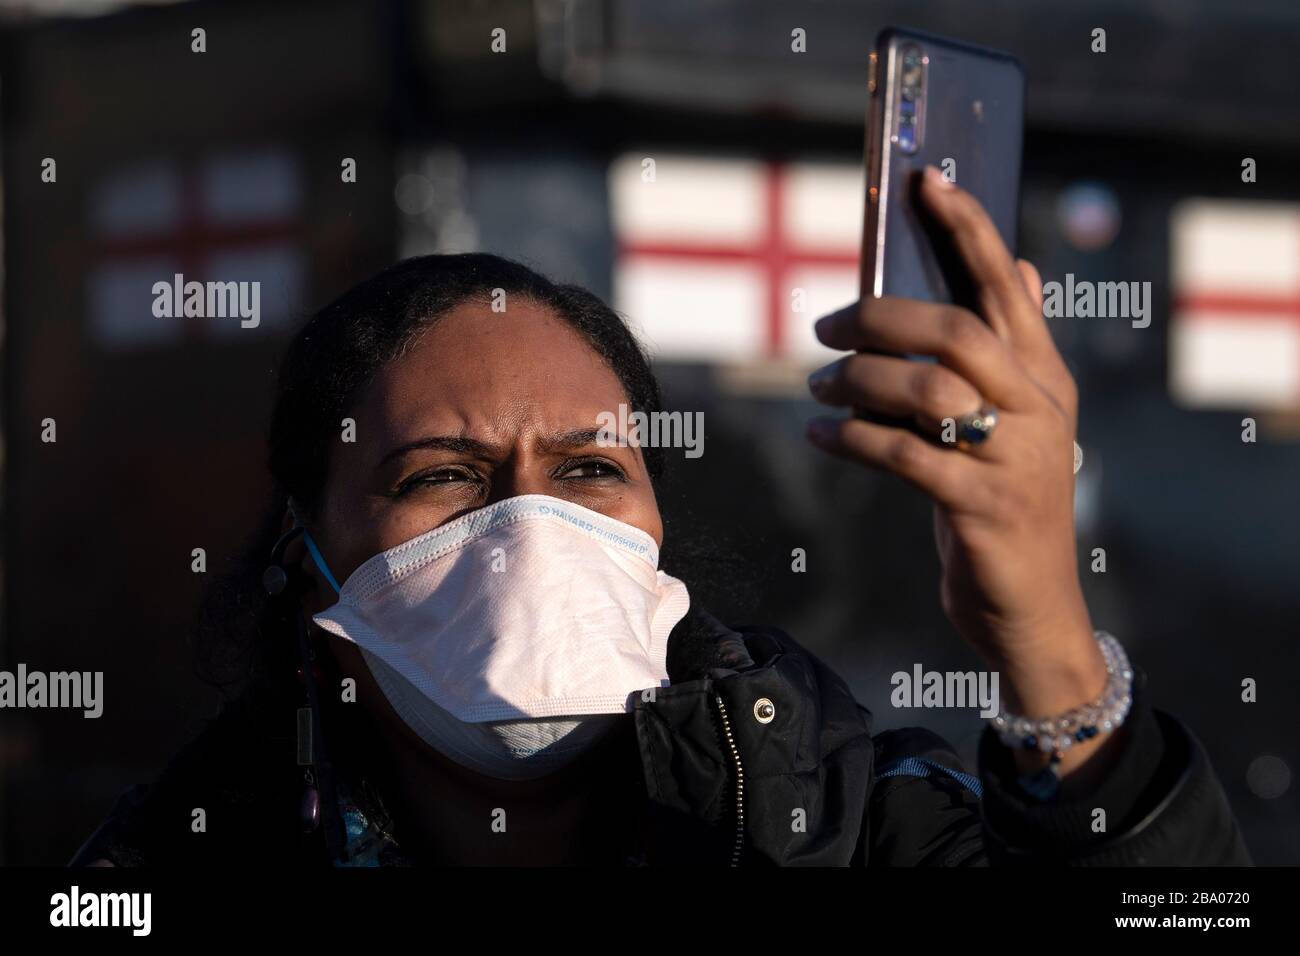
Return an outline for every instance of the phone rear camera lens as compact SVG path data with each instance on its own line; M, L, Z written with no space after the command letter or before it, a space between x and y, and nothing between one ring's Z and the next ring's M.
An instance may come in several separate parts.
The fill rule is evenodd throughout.
M903 49L900 74L902 85L906 87L918 87L921 82L923 59L920 49L914 46Z

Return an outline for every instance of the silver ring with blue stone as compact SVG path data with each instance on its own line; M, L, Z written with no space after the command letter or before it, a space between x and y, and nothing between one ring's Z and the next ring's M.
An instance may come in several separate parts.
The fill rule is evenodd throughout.
M987 441L998 422L997 408L986 404L977 411L964 416L956 421L957 433L956 444L959 449L966 451Z

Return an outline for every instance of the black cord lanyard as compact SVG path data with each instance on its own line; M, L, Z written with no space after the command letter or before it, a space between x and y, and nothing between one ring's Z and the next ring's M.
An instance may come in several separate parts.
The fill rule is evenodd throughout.
M298 730L298 762L304 769L304 805L314 802L330 862L347 861L346 831L338 801L338 792L334 768L329 758L322 731L320 699L314 672L315 655L309 630L300 608L286 603L281 609L294 620L302 679L305 688L306 706L299 709ZM295 597L289 586L289 576L282 564L286 548L306 530L299 524L278 539L272 551L271 562L263 575L263 587L273 602ZM304 826L313 830L315 822L305 809Z

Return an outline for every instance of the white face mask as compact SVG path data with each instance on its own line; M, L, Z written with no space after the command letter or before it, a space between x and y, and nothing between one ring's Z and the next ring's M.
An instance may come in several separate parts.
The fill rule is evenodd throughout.
M425 743L468 768L499 779L529 779L548 773L573 760L617 726L638 691L667 685L667 636L690 608L686 585L658 569L658 550L653 539L643 531L580 506L544 495L525 495L484 507L365 561L339 589L310 535L303 535L313 559L339 595L339 602L312 618L324 630L355 643L393 709Z

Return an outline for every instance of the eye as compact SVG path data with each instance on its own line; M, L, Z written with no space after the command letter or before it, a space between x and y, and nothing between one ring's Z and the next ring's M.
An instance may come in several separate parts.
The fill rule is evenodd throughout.
M480 479L478 475L470 469L459 466L444 466L410 476L401 482L395 490L395 494L399 496L431 486L450 485L466 482L478 483Z
M621 481L627 480L623 470L607 459L592 458L566 462L557 470L555 477L562 480L577 479L613 479Z

